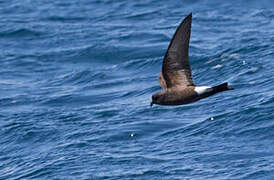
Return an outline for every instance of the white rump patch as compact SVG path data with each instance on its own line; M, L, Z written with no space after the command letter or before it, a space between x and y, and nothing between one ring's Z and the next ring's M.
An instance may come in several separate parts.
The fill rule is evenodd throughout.
M194 90L196 91L198 95L201 95L208 92L212 91L212 87L208 86L199 86L201 87L196 86Z

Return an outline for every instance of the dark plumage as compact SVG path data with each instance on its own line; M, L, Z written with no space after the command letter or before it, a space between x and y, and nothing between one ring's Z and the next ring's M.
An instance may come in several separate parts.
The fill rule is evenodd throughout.
M177 29L170 43L164 58L162 66L162 70L159 76L159 83L164 91L156 93L152 95L152 99L151 106L154 104L165 105L179 105L191 103L196 101L226 90L232 90L232 88L229 88L227 83L222 84L214 87L208 86L195 86L194 82L193 82L188 53L189 45L191 30L192 16L191 12L182 22Z

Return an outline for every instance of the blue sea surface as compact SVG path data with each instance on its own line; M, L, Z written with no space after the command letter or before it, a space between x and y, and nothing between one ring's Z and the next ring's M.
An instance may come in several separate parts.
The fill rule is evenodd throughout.
M83 0L77 1L45 0L41 1L25 0L0 0L0 151L0 179L146 179L150 180L169 179L202 179L274 179L274 2L270 0L257 1L179 0L169 1ZM168 107L156 105L150 108L151 95L161 90L157 81L166 49L178 25L189 12L193 12L192 30L189 53L191 66L195 84L202 85L217 85L227 81L235 90L221 93L188 105Z

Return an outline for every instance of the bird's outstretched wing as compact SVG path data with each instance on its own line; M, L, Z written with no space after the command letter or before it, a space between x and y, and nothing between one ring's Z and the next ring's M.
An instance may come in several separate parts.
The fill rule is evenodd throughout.
M162 72L160 72L158 79L159 83L163 90L164 88L165 92L167 89L166 82L163 76Z
M191 70L189 62L188 53L191 30L192 14L191 12L182 22L177 29L170 43L167 51L164 58L162 66L162 71L159 76L159 82L162 88L165 90L172 87L179 86L194 86L194 82L193 82Z

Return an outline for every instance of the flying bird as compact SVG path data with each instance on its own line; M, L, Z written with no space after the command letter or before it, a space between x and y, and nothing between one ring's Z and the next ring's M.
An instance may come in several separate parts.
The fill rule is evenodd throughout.
M150 105L156 104L161 105L181 105L191 103L210 96L223 91L231 90L234 88L229 88L227 82L216 86L196 86L193 81L189 60L189 45L191 30L192 16L191 12L181 23L177 29L169 45L166 53L163 60L162 69L159 75L159 83L163 90L162 92L159 92L152 95L152 101Z

